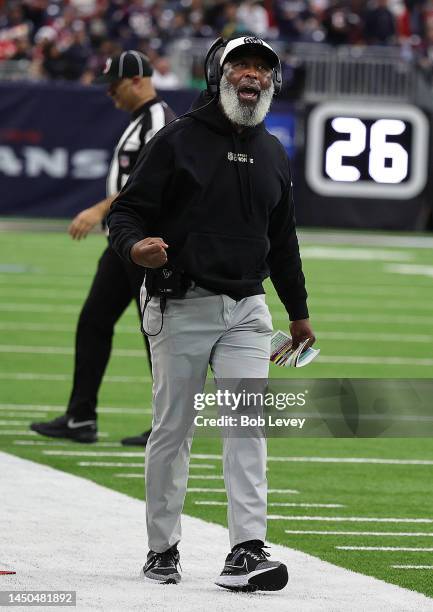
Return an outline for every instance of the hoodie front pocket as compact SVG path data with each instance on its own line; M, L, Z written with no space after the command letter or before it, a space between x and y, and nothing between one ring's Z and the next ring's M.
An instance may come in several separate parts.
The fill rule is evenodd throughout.
M244 279L256 279L260 275L260 271L264 269L268 248L267 240L263 238L245 237L238 237L218 234L190 232L178 260L187 272L193 277L204 279L210 282L215 279L222 279L234 281Z

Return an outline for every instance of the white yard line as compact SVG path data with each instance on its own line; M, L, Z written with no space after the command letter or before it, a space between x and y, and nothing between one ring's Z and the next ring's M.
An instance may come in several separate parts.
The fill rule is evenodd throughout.
M39 435L35 432L30 430L2 430L4 429L0 430L0 435L3 436L35 436Z
M406 358L397 356L389 357L385 356L381 357L371 356L346 356L320 355L320 362L325 363L371 364L397 366L395 365L418 366L425 366L429 367L433 366L433 359L427 358ZM73 356L75 349L67 347L10 345L0 345L0 353L15 354L32 354ZM113 356L125 358L141 358L144 354L144 350L126 349L114 349L112 352ZM130 379L130 377L122 377L125 381ZM105 380L110 377L106 377Z
M352 464L402 465L425 465L429 466L433 465L433 460L409 459L387 459L363 457L307 457L285 457L269 456L268 461L284 462L331 463L343 464L347 463Z
M411 327L416 326L433 325L433 317L419 316L396 315L390 314L383 315L359 313L354 315L338 311L336 312L324 314L320 313L315 313L314 318L315 322L322 321L328 322L347 323L380 323L387 325L403 324ZM53 313L78 314L80 306L72 307L70 305L58 304L54 305L25 303L0 303L0 311L36 313L42 312ZM272 318L277 321L288 321L287 315L275 313ZM131 318L136 315L132 312L126 312L124 316Z
M75 354L75 348L71 347L47 346L10 345L0 345L0 353L32 354L59 355L69 356ZM143 345L143 349L136 350L134 349L113 349L112 354L113 356L137 358L138 357L143 357L145 349Z
M332 504L310 503L301 503L279 502L268 502L268 507L278 506L289 507L297 507L330 508L341 508L346 506L339 504ZM193 502L197 505L211 505L223 506L227 505L227 502L219 501L206 501L201 500Z
M342 246L337 246L333 247L327 246L302 246L301 242L301 258L306 259L335 260L352 261L369 261L374 262L385 261L399 261L397 262L412 261L415 255L408 251L398 251L379 249L369 249L365 247L357 248Z
M211 475L189 474L189 480L220 480L220 481L224 479L222 475ZM143 473L117 473L113 476L121 478L143 478Z
M423 327L426 325L433 325L433 317L397 315L389 314L385 315L377 314L359 314L353 315L346 312L335 312L326 314L318 313L314 313L314 321L334 322L340 325L346 323L355 323L359 324L368 323L380 323L385 326L390 325L394 327L396 324L405 325L411 328L415 326ZM275 313L272 317L274 321L288 321L287 315Z
M345 332L321 331L319 328L316 333L317 337L321 339L332 340L337 340L349 342L367 342L371 341L378 342L392 342L414 344L412 343L433 344L433 335L409 334L404 334L357 332Z
M387 342L433 344L433 335L425 334L409 334L389 333L330 331L321 330L319 327L316 331L316 335L322 339L350 341L374 341ZM0 322L0 330L13 331L60 332L75 332L74 326L60 325L14 323L9 322L5 323ZM137 335L137 326L120 325L116 328L119 333Z
M46 440L14 440L13 443L15 445L30 446L43 446L47 447L62 446L71 446L75 444L72 440L63 440L46 438ZM104 442L98 441L97 445L98 447L123 448L119 442Z
M356 245L386 247L411 248L433 249L433 237L430 235L414 235L408 234L404 235L400 235L392 233L384 233L376 232L370 233L355 231L348 232L344 230L334 231L314 231L301 229L297 232L301 243L315 244Z
M427 358L414 358L392 357L351 356L336 356L320 355L319 358L321 363L340 364L363 365L380 365L393 366L422 367L433 367L433 359Z
M0 420L0 427L19 426L25 425L28 420L30 419L24 419L20 420L16 420L8 419Z
M16 372L8 373L0 372L0 379L5 380L30 380L47 382L45 381L56 382L71 381L71 374L47 374L31 372ZM108 376L104 376L104 383L116 383L114 384L123 383L151 383L152 381L151 377L147 376Z
M79 467L119 467L140 468L144 468L144 460L142 463L126 462L113 462L84 461L76 463ZM192 469L208 469L212 470L216 469L216 465L204 464L197 464L192 462L189 467Z
M370 546L335 546L335 548L339 550L356 551L372 551L395 552L433 552L433 547L384 547L376 546L378 547Z
M391 565L392 568L399 569L408 569L433 570L433 565Z
M433 460L388 459L357 457L300 457L268 456L267 460L273 462L302 462L325 463L340 463L367 464L412 465L426 465L428 466L433 465ZM140 452L136 451L122 451L118 452L100 451L67 451L47 450L42 453L49 455L79 456L96 457L142 457L144 454L144 450ZM192 453L191 458L198 459L221 460L223 455L214 454Z
M2 530L9 535L2 543L0 554L1 568L17 571L16 575L2 576L1 590L77 590L77 612L107 611L194 612L224 612L232 608L254 612L292 610L299 612L362 612L432 612L433 600L418 593L340 568L298 551L276 545L271 548L272 556L288 564L290 582L283 591L264 594L234 594L217 588L212 582L220 571L229 548L227 530L220 526L187 516L183 516L183 538L180 546L183 573L181 585L167 587L145 583L138 576L146 552L144 516L144 503L81 478L2 453Z
M360 531L335 531L313 530L285 530L285 533L292 535L319 535L344 536L348 535L353 536L362 536L385 537L433 537L433 532L382 532Z
M64 413L65 409L65 405L45 405L23 404L9 404L0 404L0 414L5 410L12 410L19 411L30 410L34 412L57 412ZM115 414L132 414L136 415L145 414L149 414L152 412L151 408L141 408L119 407L112 407L98 406L98 413ZM34 416L39 416L40 414Z
M349 516L345 517L323 516L303 516L281 515L269 515L267 519L274 520L303 521L343 522L366 522L389 523L424 523L429 524L433 523L433 519L429 518L408 518L386 517L357 517Z

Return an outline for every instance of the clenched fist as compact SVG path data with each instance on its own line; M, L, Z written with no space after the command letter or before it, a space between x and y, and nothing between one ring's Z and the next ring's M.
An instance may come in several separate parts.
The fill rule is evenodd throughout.
M149 268L157 268L163 266L167 261L167 257L166 250L168 246L163 240L162 238L156 237L148 237L134 244L131 249L130 254L132 261L138 265Z

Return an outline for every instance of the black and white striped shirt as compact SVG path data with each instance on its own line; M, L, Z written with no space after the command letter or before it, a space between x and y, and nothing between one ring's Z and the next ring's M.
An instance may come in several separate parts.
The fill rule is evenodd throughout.
M175 115L165 102L156 97L143 105L132 114L131 122L125 130L120 139L115 149L108 173L106 184L106 193L107 197L115 195L123 188L136 162L142 147L166 124L175 119Z

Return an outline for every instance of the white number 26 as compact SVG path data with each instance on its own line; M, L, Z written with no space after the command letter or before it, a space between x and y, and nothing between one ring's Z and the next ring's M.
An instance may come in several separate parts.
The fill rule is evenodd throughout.
M368 172L372 179L378 183L396 184L401 182L408 176L408 153L400 144L387 141L387 136L402 134L406 128L405 122L397 119L380 119L371 125L370 132L370 146ZM335 141L326 151L325 171L328 176L335 181L355 182L360 179L361 173L356 166L343 164L343 157L355 157L359 155L365 150L367 139L367 129L364 123L358 118L338 117L332 120L332 128L338 133L350 135L350 140Z

